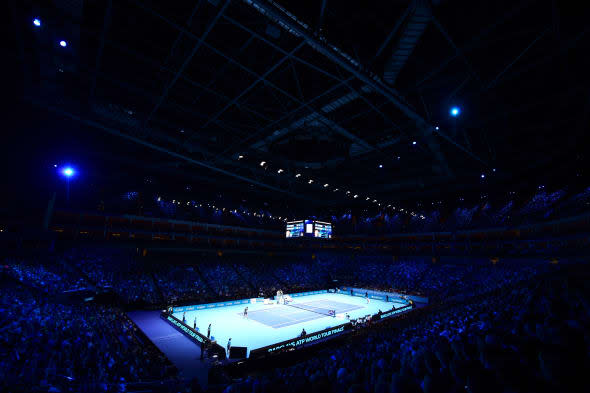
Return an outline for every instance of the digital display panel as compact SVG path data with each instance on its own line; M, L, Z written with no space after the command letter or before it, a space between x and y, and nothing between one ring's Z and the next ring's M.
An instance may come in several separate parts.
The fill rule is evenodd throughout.
M303 220L299 220L301 221L288 222L286 228L286 237L289 238L299 237L303 237L304 233L304 224Z
M325 222L309 220L300 220L298 221L288 222L286 226L286 238L310 237L326 239L332 239L332 224Z
M331 223L322 222L316 221L314 224L315 228L314 235L314 237L320 238L329 239L332 237L332 227Z

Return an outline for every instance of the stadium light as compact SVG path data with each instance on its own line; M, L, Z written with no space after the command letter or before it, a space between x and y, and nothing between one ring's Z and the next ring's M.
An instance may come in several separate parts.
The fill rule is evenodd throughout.
M260 164L261 167L265 165L266 163L266 161L261 161Z
M451 108L450 111L451 116L456 117L460 114L460 108L455 106Z
M67 42L64 40L62 40L59 42L60 46L65 48L67 46Z
M39 27L41 26L41 22L40 19L36 18L33 21L34 26Z
M245 158L244 157L244 156L240 154L239 156L238 154L238 160Z
M285 171L282 169L278 169L277 173L279 173L279 174Z
M378 165L379 168L383 168L383 165L381 164Z
M62 168L61 172L63 176L67 177L65 178L70 178L74 176L75 175L75 171L72 167L68 166Z
M413 140L412 145L416 145L417 143L418 142L414 141Z
M437 126L436 125L435 130L439 130L439 126Z
M297 178L298 178L302 175L299 173L298 173L294 176Z
M312 184L313 182L313 180L311 179L309 179L308 184Z
M66 200L69 204L70 196L70 179L76 175L76 172L74 168L70 166L66 166L62 168L61 169L61 173L64 178L65 176L66 182Z
M327 183L322 186L325 188L326 188L330 185Z
M481 177L482 179L485 178L485 174L481 174Z

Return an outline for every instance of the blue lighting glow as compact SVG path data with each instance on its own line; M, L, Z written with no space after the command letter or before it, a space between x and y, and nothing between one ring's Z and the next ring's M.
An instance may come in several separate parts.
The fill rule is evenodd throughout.
M456 107L452 107L450 110L450 112L451 116L456 117L460 114L460 108Z
M68 166L66 167L64 167L61 171L62 175L68 178L70 178L74 176L76 172L75 171L72 167Z
M485 178L485 174L481 174L481 177L482 179Z
M34 26L39 27L41 26L41 21L37 18L36 17L33 21Z
M65 47L67 46L67 42L63 40L61 40L60 43L59 43L61 47Z

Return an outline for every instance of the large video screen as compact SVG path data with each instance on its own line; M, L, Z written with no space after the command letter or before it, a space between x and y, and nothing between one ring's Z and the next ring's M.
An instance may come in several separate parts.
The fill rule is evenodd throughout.
M326 239L332 239L332 224L325 222L309 220L299 220L297 221L288 222L286 226L286 238L310 237Z
M286 226L286 238L304 237L304 223L303 219L298 221L288 222Z
M321 238L330 239L332 236L332 227L331 223L315 221L314 224L314 237Z

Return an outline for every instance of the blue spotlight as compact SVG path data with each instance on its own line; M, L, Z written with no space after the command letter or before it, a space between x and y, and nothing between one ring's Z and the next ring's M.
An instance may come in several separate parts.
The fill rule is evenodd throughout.
M380 168L383 168L383 165L381 164L380 163L378 167Z
M65 40L61 40L59 43L61 47L65 47L67 46L67 42Z
M481 174L481 177L482 179L485 178L485 174Z
M450 112L451 116L456 117L460 114L460 108L458 107L452 107L450 110Z
M36 18L33 21L34 26L39 27L41 26L41 22L40 19Z
M416 145L417 143L418 142L414 141L413 140L412 145Z
M66 166L68 167L64 167L61 171L62 175L66 177L66 178L70 178L74 176L75 175L75 171L72 167Z

